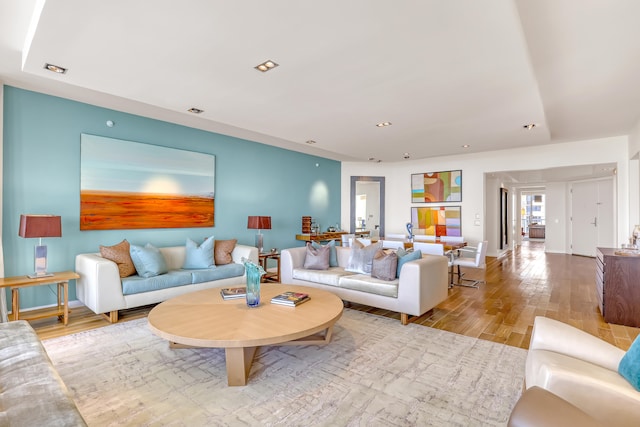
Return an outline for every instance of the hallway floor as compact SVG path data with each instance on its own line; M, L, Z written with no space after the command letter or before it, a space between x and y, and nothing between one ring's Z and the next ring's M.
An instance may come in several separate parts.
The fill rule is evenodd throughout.
M535 316L546 316L575 326L626 350L639 333L640 329L606 323L600 312L595 291L595 258L558 254L544 253L544 241L528 240L515 250L500 259L487 257L486 284L481 284L479 289L456 286L449 291L449 298L430 312L412 322L439 329L528 349ZM363 306L357 306L361 310L399 318L398 314ZM482 278L482 271L467 269L465 277Z

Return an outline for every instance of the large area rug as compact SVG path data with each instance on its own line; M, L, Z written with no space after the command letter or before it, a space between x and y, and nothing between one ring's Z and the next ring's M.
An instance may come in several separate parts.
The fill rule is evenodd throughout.
M158 425L193 426L279 425L288 426L485 426L505 425L522 388L526 351L516 348L417 325L402 326L399 321L345 308L343 316L336 325L332 342L325 346L286 346L261 348L256 356L247 387L227 387L223 349L170 349L167 342L150 333L145 319L121 323L90 331L44 341L46 349L90 426L154 426Z

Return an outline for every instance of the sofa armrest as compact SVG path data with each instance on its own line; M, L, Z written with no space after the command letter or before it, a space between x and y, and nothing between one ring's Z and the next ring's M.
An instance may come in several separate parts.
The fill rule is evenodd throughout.
M581 409L591 416L610 426L640 426L640 393L616 371L570 356L553 351L538 349L530 350L527 355L525 371L525 384L528 389L537 386L549 391Z
M515 406L508 421L508 427L564 426L599 427L605 426L577 407L548 391L539 387L532 387L524 392Z
M281 269L281 283L292 283L294 269L303 267L306 254L306 247L296 247L294 248L284 249L281 253L280 265Z
M242 264L242 258L245 258L257 264L259 260L258 254L258 250L256 247L236 244L236 245L231 255L234 263Z
M448 257L437 255L426 255L420 259L408 262L403 265L400 273L398 289L398 299L401 306L411 308L410 310L406 310L409 314L420 315L424 313L437 305L448 297Z
M544 350L556 352L588 362L616 372L619 364L625 352L601 339L567 324L545 317L537 316L534 321L534 325L529 350Z
M76 258L75 268L80 277L76 282L76 293L79 300L86 306L96 313L100 314L109 312L120 309L126 306L122 292L122 286L118 268L114 262L104 258L97 254L78 254Z

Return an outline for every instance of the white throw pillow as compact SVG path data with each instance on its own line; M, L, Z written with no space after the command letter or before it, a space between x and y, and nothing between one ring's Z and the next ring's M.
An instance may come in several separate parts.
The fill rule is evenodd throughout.
M361 242L355 240L352 245L348 263L344 271L346 271L364 274L370 274L372 269L372 264L374 256L378 249L382 249L382 241L370 245L365 247Z

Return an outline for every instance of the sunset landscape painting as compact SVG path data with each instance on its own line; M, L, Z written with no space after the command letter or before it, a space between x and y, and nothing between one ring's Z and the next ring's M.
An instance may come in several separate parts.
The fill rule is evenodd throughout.
M207 154L97 136L81 134L80 225L81 230L171 228L214 227L215 198L215 156Z

